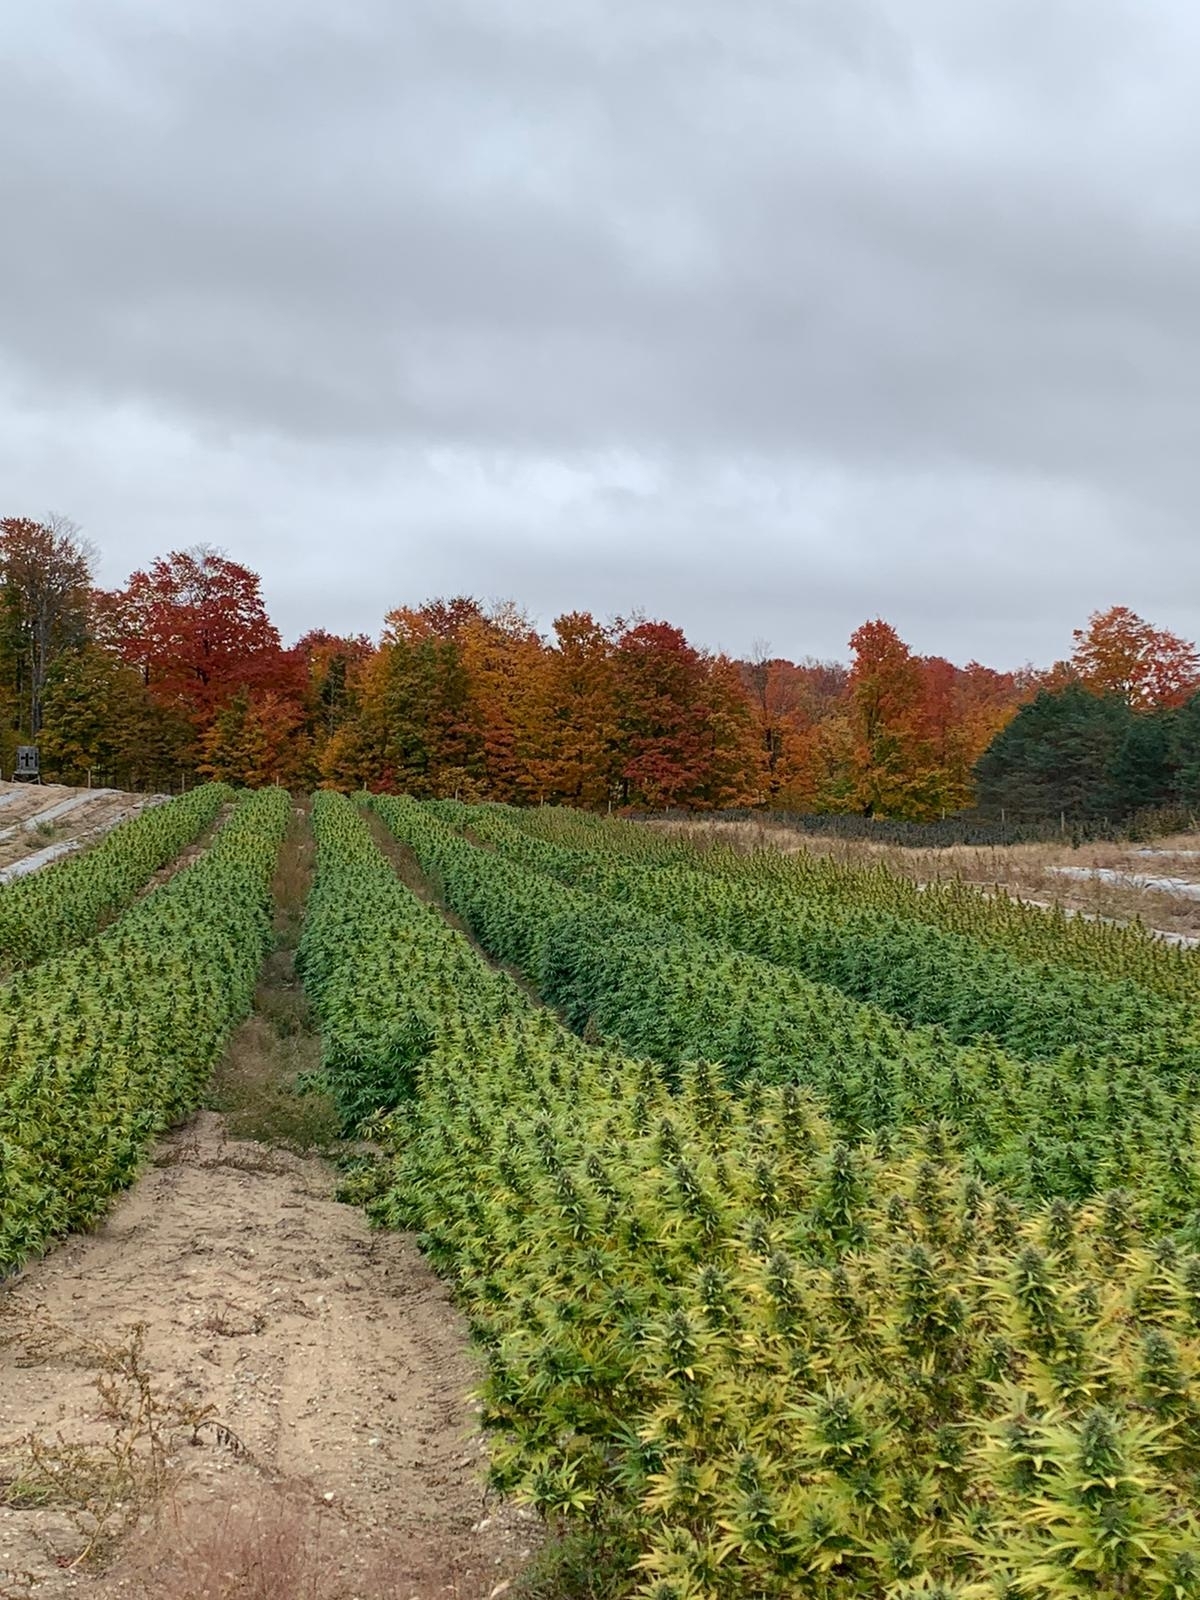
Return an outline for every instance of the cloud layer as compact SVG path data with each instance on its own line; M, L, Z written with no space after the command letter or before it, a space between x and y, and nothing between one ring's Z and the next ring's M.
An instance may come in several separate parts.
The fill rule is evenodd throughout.
M5 510L70 513L103 548L109 582L159 551L207 537L258 568L285 633L318 624L375 630L386 607L456 590L519 597L545 620L565 607L667 614L703 641L742 652L762 638L783 654L841 654L851 627L883 612L921 649L1008 665L1060 656L1089 610L1121 600L1193 636L1200 633L1200 546L1191 529L1200 486L1200 117L1195 96L1200 14L1177 0L1149 11L1130 0L917 0L899 10L878 0L408 0L281 1L43 0L10 20L1 49L0 478Z

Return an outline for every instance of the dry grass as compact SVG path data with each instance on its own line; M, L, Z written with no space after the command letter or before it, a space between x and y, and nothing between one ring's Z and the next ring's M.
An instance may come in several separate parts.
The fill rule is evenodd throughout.
M144 1355L145 1328L136 1324L119 1342L81 1337L36 1310L16 1315L7 1303L0 1303L0 1341L18 1348L22 1362L47 1361L91 1368L97 1401L85 1437L70 1438L34 1430L18 1438L0 1441L0 1506L13 1509L54 1508L63 1512L74 1529L77 1548L67 1563L74 1568L103 1562L118 1542L151 1513L178 1479L175 1452L181 1443L200 1444L202 1432L240 1456L246 1454L240 1440L216 1418L211 1407L195 1405L185 1397L163 1395L152 1380Z
M405 1593L402 1575L376 1553L368 1559L346 1534L351 1530L332 1512L313 1505L304 1495L273 1486L258 1486L232 1504L174 1506L153 1530L129 1552L122 1573L101 1593L136 1600L386 1600Z

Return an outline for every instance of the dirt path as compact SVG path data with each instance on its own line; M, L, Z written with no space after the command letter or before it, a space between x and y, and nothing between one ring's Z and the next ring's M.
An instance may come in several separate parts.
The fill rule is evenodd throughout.
M159 1145L154 1164L94 1235L73 1239L0 1292L0 1594L151 1596L308 1600L478 1598L499 1592L530 1551L533 1520L484 1500L483 1444L468 1395L479 1374L460 1318L409 1236L369 1231L361 1211L337 1201L331 1163L303 1147L328 1138L328 1109L291 1088L317 1053L290 963L311 853L305 817L299 815L278 875L280 950L268 961L255 1014L235 1035L216 1081L217 1112L207 1110ZM76 1567L100 1515L114 1529L136 1520L137 1528ZM270 1132L294 1149L232 1133ZM272 1584L253 1576L272 1562L278 1570ZM131 1512L158 1505L159 1524Z

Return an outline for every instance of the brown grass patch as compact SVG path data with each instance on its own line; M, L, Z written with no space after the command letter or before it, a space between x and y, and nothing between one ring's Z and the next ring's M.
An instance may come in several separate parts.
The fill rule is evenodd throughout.
M62 1511L74 1529L77 1548L67 1564L74 1568L103 1561L120 1539L150 1513L178 1478L174 1453L180 1443L200 1444L202 1431L240 1456L246 1453L238 1438L216 1418L212 1407L164 1395L152 1379L145 1357L145 1326L135 1324L119 1342L82 1337L37 1310L19 1315L5 1302L0 1341L19 1350L21 1362L48 1362L92 1368L96 1405L85 1435L72 1438L35 1429L16 1439L0 1441L0 1509L53 1508Z
M368 1556L335 1512L316 1506L302 1493L267 1485L255 1487L235 1502L175 1505L143 1539L136 1542L102 1594L138 1600L386 1600L404 1593L403 1576L376 1549Z

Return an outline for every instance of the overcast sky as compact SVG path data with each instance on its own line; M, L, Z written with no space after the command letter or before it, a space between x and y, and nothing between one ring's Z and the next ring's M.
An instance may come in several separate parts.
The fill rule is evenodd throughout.
M71 515L101 548L106 583L164 551L206 539L256 568L286 637L315 625L377 633L385 609L442 593L518 598L545 624L561 609L663 615L714 648L841 656L856 624L882 613L920 650L1007 666L1062 657L1088 611L1120 601L1194 638L1200 629L1200 8L1190 0L450 0L43 0L5 8L0 40L0 512Z

